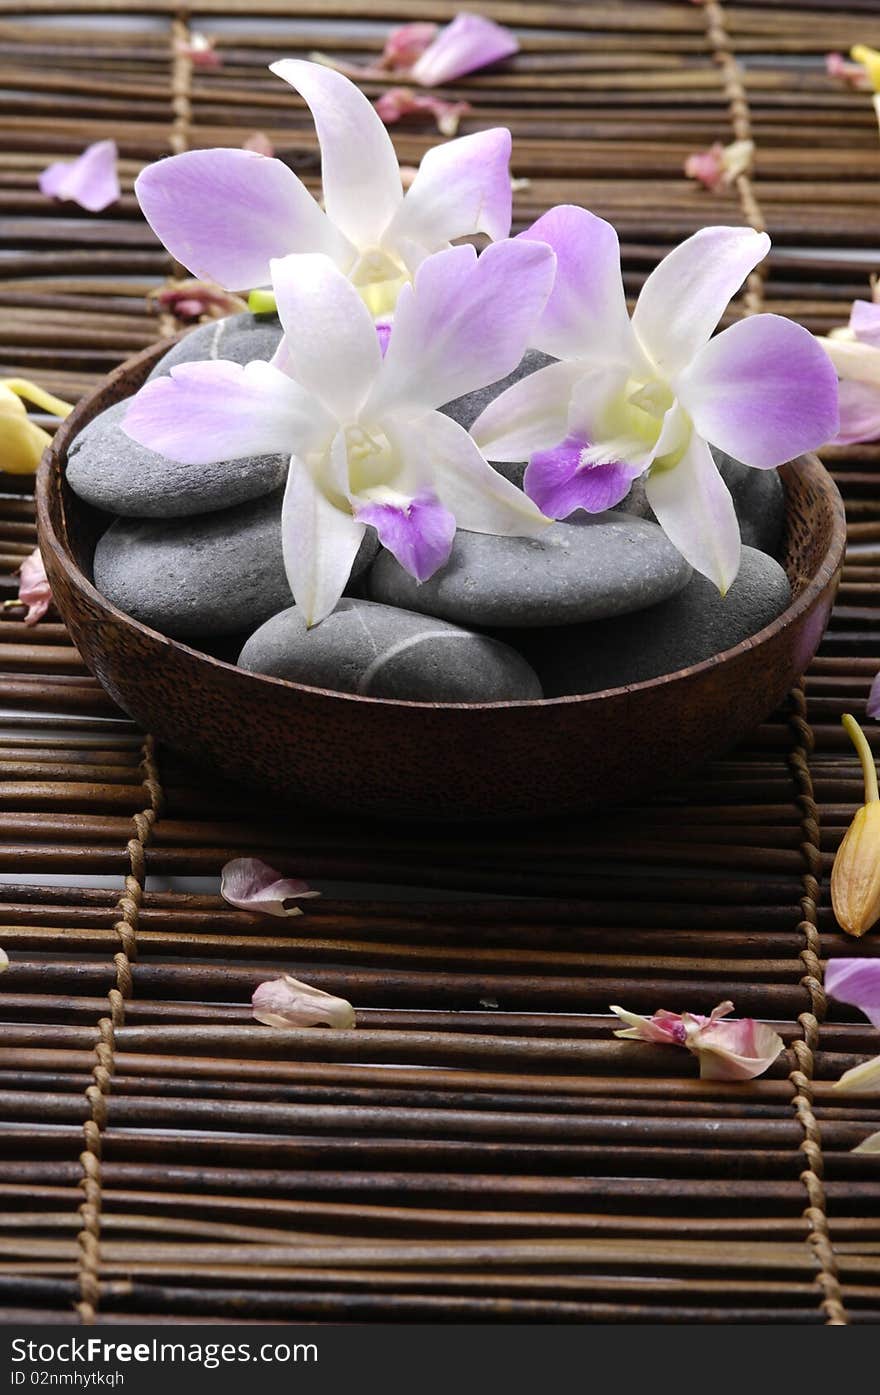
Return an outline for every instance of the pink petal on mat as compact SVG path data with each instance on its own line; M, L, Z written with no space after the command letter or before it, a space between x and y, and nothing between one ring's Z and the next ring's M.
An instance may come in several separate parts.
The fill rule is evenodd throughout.
M19 569L19 601L28 607L24 623L29 626L37 623L47 612L52 600L52 595L39 548L36 548L22 563Z
M519 45L514 33L490 20L476 14L459 14L449 25L444 27L411 68L412 80L423 86L437 86L511 56L518 51Z
M383 546L392 553L402 567L419 582L425 581L448 561L456 531L456 518L433 494L425 493L404 504L369 503L356 511L357 520L374 527Z
M461 118L473 109L468 102L452 103L414 91L405 87L396 87L390 89L377 99L374 105L377 113L386 126L396 123L407 116L429 117L436 122L439 131L447 137L456 136Z
M350 1003L296 979L288 975L259 984L252 997L253 1014L257 1021L269 1026L281 1028L303 1028L317 1026L340 1030L350 1030L356 1027L355 1013Z
M388 35L380 61L380 66L390 71L409 69L435 40L439 31L439 25L431 22L414 22L395 27Z
M706 150L691 153L685 160L684 172L687 177L699 182L712 192L716 192L726 184L723 160L723 144L716 142Z
M276 916L301 915L301 907L287 905L288 901L314 898L320 895L303 881L284 877L277 870L258 858L241 858L228 861L221 870L220 894L228 903L238 908Z
M194 278L185 278L150 294L150 299L164 310L182 320L193 321L205 316L216 319L247 310L247 304L243 299L225 290L215 283Z
M200 32L194 31L190 33L188 41L180 40L175 43L175 53L188 58L194 67L198 67L206 69L220 69L223 65L223 57L215 48L215 40Z
M273 144L267 135L262 131L255 131L242 142L242 149L270 158L274 157L275 151Z
M783 1047L782 1039L768 1025L749 1019L727 1020L733 1009L733 1002L725 1001L717 1006L708 1017L690 1013L676 1014L662 1009L648 1019L614 1006L610 1010L628 1024L626 1029L615 1031L617 1037L684 1046L698 1057L701 1078L734 1081L748 1080L763 1074L776 1059Z
M825 975L825 987L827 992L838 1001L855 1006L866 1015L874 1027L880 1029L880 958L841 958L831 959L827 965Z
M89 145L75 161L62 161L51 164L39 177L39 187L42 193L50 197L75 202L88 211L99 212L118 200L121 192L117 171L117 146L113 140L106 140Z

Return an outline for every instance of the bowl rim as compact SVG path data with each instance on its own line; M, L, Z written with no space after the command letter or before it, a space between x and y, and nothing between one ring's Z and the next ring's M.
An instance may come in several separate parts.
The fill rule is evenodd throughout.
M337 691L249 671L145 625L119 609L96 589L58 536L52 524L50 499L54 481L65 474L68 445L98 413L93 408L102 396L112 396L113 402L123 400L112 391L140 370L150 370L172 346L186 336L187 331L160 341L125 360L79 401L71 414L64 420L43 455L37 472L36 497L39 547L49 546L58 566L73 577L78 588L119 623L129 626L136 632L215 669L276 688L358 704L425 711L456 711L551 710L571 705L596 703L683 681L713 670L773 638L812 607L842 566L846 543L846 522L843 502L834 480L814 451L796 457L822 487L832 507L832 532L821 565L800 594L769 625L731 647L690 666L638 682L581 694L490 702L424 702ZM787 461L779 469L792 466L794 461Z

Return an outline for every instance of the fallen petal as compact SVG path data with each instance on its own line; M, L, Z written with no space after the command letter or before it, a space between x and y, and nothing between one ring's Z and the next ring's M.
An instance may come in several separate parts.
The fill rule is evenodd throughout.
M22 563L19 569L19 585L18 600L28 608L23 622L27 625L36 624L47 612L52 601L52 594L39 548L36 548Z
M350 1003L296 979L288 975L259 984L252 997L253 1013L256 1020L266 1025L281 1028L302 1028L319 1026L340 1030L350 1030L356 1027L355 1013Z
M462 116L473 110L468 102L451 103L425 94L419 94L408 88L398 87L390 89L377 99L374 105L377 113L386 126L396 123L405 117L414 116L429 117L435 120L439 131L447 137L456 136Z
M880 718L880 673L878 673L873 680L869 696L867 701L866 710L868 716L874 719Z
M718 192L730 186L741 175L750 171L754 156L754 143L748 139L741 139L724 146L718 141L706 150L692 154L685 161L684 170L686 175L702 183L713 192Z
M880 801L875 763L867 739L855 719L849 714L843 714L842 724L853 742L861 763L865 787L865 802L857 811L835 855L830 882L833 909L839 925L848 933L858 937L864 934L880 919Z
M771 1027L751 1019L720 1019L717 1008L709 1019L691 1019L699 1024L693 1028L689 1020L690 1015L685 1013L686 1045L699 1059L701 1079L736 1081L753 1079L762 1074L771 1066L783 1049L783 1040ZM733 1007L725 1003L722 1007Z
M460 14L442 30L413 66L410 75L412 80L423 86L437 86L511 56L519 50L518 40L511 31L481 16L472 14Z
M880 1056L868 1060L846 1071L838 1081L834 1082L833 1088L844 1093L880 1093Z
M439 31L439 25L431 22L414 22L395 27L388 35L379 64L389 71L410 69L435 40Z
M220 894L228 903L238 908L278 916L298 915L302 913L300 907L287 905L288 901L314 898L320 895L303 881L284 877L276 870L259 858L241 858L228 861L221 870Z
M4 950L0 949L0 973L4 972L8 969L9 961L7 954Z
M661 1010L649 1018L629 1012L618 1006L611 1005L609 1010L627 1024L627 1028L614 1031L616 1037L637 1040L658 1044L683 1045L685 1038L681 1015Z
M180 55L188 58L194 66L209 69L217 69L223 66L223 57L215 48L215 41L202 33L193 31L189 36L189 40L180 40L175 43L175 51Z
M873 301L855 300L852 306L849 323L849 328L859 342L869 344L874 347L880 347L880 304Z
M177 318L186 321L193 321L201 318L218 319L247 309L247 304L242 298L209 281L192 278L186 278L149 293L149 299Z
M242 148L251 152L271 158L276 154L273 144L267 135L261 131L255 131L242 142Z
M826 73L832 78L846 82L854 88L861 90L870 90L871 84L863 66L859 63L848 61L840 52L831 52L825 55L825 63Z
M71 162L63 161L52 163L39 177L39 189L47 196L75 202L88 211L99 212L118 200L121 192L117 171L117 146L113 140L106 140L89 145L78 158Z
M852 1150L855 1153L861 1153L865 1154L880 1153L880 1132L876 1132Z

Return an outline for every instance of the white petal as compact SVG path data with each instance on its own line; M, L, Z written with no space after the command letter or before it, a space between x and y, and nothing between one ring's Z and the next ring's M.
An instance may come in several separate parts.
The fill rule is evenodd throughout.
M753 229L720 226L704 228L686 240L665 257L645 281L633 315L632 324L639 342L665 375L679 372L709 339L730 300L747 276L769 251L770 237Z
M433 412L407 423L407 435L401 430L398 435L405 451L428 460L432 468L434 489L441 502L454 514L458 526L469 531L512 536L539 536L550 522L528 497L489 465L467 432L457 423L439 413Z
M509 130L498 128L479 132L432 147L423 158L415 178L384 237L386 246L399 248L409 262L408 245L413 244L427 252L440 250L457 238L482 232L496 241L508 236L511 218L511 188L509 170L511 138Z
M224 360L179 363L168 375L150 381L131 399L121 427L132 440L173 460L199 465L254 455L312 451L331 438L336 425L312 395L271 364L256 360L244 366Z
M273 286L285 335L280 362L290 376L314 393L341 421L353 421L382 365L382 355L373 319L355 288L328 258L312 254L296 254L271 263Z
M653 468L646 478L646 495L659 523L670 540L694 568L713 582L722 594L726 593L736 576L739 567L741 550L739 528L731 496L716 467L708 445L694 432L688 447L679 463L666 469Z
M365 526L357 522L351 514L336 507L319 488L310 470L302 460L294 456L291 460L282 509L282 540L285 570L296 604L302 610L308 627L317 624L334 609L344 590L365 531Z
M547 449L563 440L568 433L569 411L573 387L583 372L582 364L559 362L545 367L514 384L490 403L472 425L470 434L488 459L500 461L524 461L534 452Z
M327 214L348 239L361 249L380 244L383 234L402 201L403 194L397 158L388 132L368 99L344 76L323 65L287 58L271 65L271 71L295 88L311 109L321 147L324 203Z
M460 246L434 254L421 264L413 286L403 287L395 314L393 330L376 387L367 410L384 413L391 408L430 409L505 377L518 365L552 286L555 259L550 249L541 243L513 240L490 245L478 258L473 246Z

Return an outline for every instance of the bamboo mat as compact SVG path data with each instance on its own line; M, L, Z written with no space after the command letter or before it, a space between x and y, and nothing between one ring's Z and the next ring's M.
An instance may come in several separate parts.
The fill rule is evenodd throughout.
M664 797L596 821L469 836L293 815L193 771L113 710L57 624L0 620L0 938L12 963L0 986L0 1301L4 1320L98 1322L150 1319L849 1323L880 1319L880 1168L850 1149L880 1124L880 1103L834 1097L830 1082L878 1046L860 1015L824 999L822 959L852 949L831 918L826 880L834 850L862 794L856 761L838 725L843 709L859 714L880 662L878 446L825 451L847 501L852 548L831 629L805 682L744 747ZM750 222L771 232L775 250L733 311L780 310L820 332L842 322L880 263L880 143L870 99L825 77L824 52L880 39L875 0L830 4L481 0L479 10L518 29L523 51L509 68L455 84L475 109L461 130L502 122L513 129L517 227L557 201L579 202L616 222L632 294L660 254L704 222ZM137 212L130 185L143 162L196 145L233 143L260 129L314 189L319 169L311 121L299 101L264 69L273 56L322 49L354 59L377 53L389 21L450 18L458 4L415 0L220 0L187 16L170 0L0 0L0 356L0 369L74 399L171 326L150 314L144 296L173 270ZM614 1040L607 1006L707 1010L729 995L739 1011L777 1024L787 1049L768 1075L748 1086L701 1083L688 1053ZM327 888L301 920L272 924L224 905L215 893L221 863L240 853L258 854ZM286 968L357 1005L356 1033L276 1032L252 1023L247 1002L254 985ZM110 135L121 145L124 199L100 216L45 202L35 182L45 164ZM757 142L755 175L717 197L683 179L686 154L737 135ZM0 503L2 595L15 595L14 568L34 544L32 501L9 476ZM216 37L224 67L193 70L178 46L192 28ZM394 129L401 161L416 164L435 137L411 126Z

